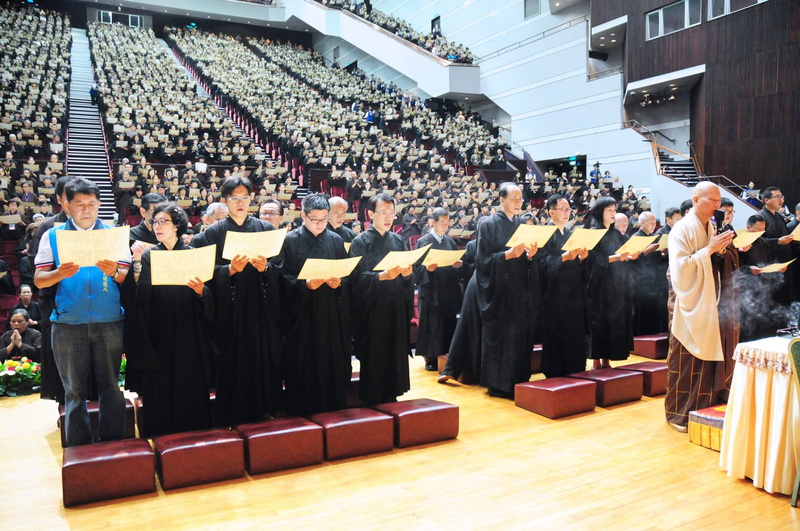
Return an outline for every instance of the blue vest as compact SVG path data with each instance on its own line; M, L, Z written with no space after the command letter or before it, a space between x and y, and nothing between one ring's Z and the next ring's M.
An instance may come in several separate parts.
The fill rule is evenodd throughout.
M77 324L98 323L119 321L123 319L123 312L120 302L120 295L117 283L110 277L106 275L96 266L81 267L75 275L69 278L64 278L56 284L57 288L55 299L55 306L50 318L52 322L67 324ZM70 218L65 224L49 231L50 242L53 254L56 269L61 263L58 255L56 230L76 230ZM97 219L94 230L109 228Z

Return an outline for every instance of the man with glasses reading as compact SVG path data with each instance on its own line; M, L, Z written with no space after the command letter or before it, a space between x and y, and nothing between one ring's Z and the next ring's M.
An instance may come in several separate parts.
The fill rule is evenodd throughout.
M413 299L414 287L411 264L405 268L396 267L389 270L378 272L372 269L391 251L405 251L406 247L400 235L393 233L391 229L395 216L395 204L391 197L384 193L379 193L370 198L366 208L367 215L372 218L372 226L353 240L350 252L351 256L362 256L361 260L351 276L352 315L356 357L361 361L360 378L360 395L367 405L396 401L398 397L410 389L408 357L411 353L409 341L410 323L413 313Z
M281 335L278 325L280 310L276 268L263 256L236 256L231 260L222 258L227 232L259 232L275 230L272 225L248 215L252 186L248 178L230 177L224 181L220 190L220 201L228 207L228 217L211 225L208 229L193 238L192 245L197 248L216 244L216 267L210 286L216 306L216 316L213 334L219 365L223 368L216 373L216 409L219 422L228 425L261 420L267 414L280 410L281 377L280 362L282 358Z
M56 286L54 311L51 316L52 328L52 349L65 391L65 427L67 446L74 446L92 443L92 433L86 404L90 375L93 371L100 399L99 436L102 441L122 439L125 427L125 407L124 398L117 381L123 350L123 316L118 285L125 280L131 262L129 256L116 262L108 259L100 260L95 266L81 267L71 262L60 262L57 242L57 230L83 231L108 229L98 218L100 203L100 192L96 184L81 178L75 178L66 186L66 195L71 216L64 224L47 232L42 238L35 262L36 267L35 282L40 289Z
M341 237L328 229L328 200L321 194L311 194L302 199L301 214L303 225L287 235L282 251L280 263L282 296L284 302L284 364L283 368L287 397L287 410L288 414L305 415L346 408L346 390L351 378L351 355L352 349L348 295L342 279L333 277L303 280L297 278L308 258L329 259L343 259L347 256Z
M778 263L790 261L793 257L792 244L793 238L789 233L784 215L784 196L777 187L767 187L762 194L764 205L760 213L766 224L765 232L762 236L769 245ZM794 276L795 263L789 266L790 272L784 276L784 285L775 290L777 304L789 305L795 295Z

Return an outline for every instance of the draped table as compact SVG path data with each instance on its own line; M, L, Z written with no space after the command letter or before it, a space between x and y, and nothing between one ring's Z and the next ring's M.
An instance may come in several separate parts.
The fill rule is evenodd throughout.
M793 338L772 337L737 345L732 358L736 360L724 422L720 452L720 466L727 470L727 476L740 479L751 478L755 487L771 492L791 495L800 456L800 408L797 378L793 373L789 349Z

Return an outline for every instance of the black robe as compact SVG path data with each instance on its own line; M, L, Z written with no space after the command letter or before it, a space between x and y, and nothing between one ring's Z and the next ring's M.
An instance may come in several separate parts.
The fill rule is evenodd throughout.
M335 229L329 224L327 228L329 230L340 236L343 241L348 243L353 241L357 235L354 231L345 225L341 225L339 228Z
M765 219L765 232L762 237L768 244L772 252L772 255L775 261L781 263L789 261L793 258L793 243L780 245L777 241L782 237L788 235L789 231L782 215L778 213L773 214L765 207L758 213ZM774 292L775 298L775 302L780 305L790 305L795 294L794 278L797 265L794 263L788 266L786 274L781 274L780 285L776 287Z
M633 336L648 335L669 332L667 309L667 303L669 287L666 275L668 267L668 259L660 251L656 250L646 255L642 253L638 258L630 263L630 267L633 283L633 295L634 311ZM633 236L649 236L640 229Z
M248 216L240 227L230 216L215 223L202 233L193 238L192 245L198 247L216 244L216 264L214 277L210 284L216 307L213 334L216 351L216 412L218 424L230 425L261 420L265 415L280 410L282 389L280 364L282 357L281 334L278 326L280 308L277 260L271 259L265 272L258 272L249 262L242 271L230 277L228 265L230 261L222 258L227 231L258 232L275 230L271 224Z
M519 216L509 219L502 211L479 223L478 228L476 270L478 289L478 299L483 327L480 383L492 391L509 395L513 394L515 384L529 380L531 372L530 358L532 353L533 329L535 325L539 291L538 269L535 260L529 260L526 254L511 260L505 260L506 244L514 233L521 222Z
M462 304L462 291L459 282L461 274L460 268L448 267L437 268L433 273L419 262L415 267L415 278L418 288L419 329L415 353L432 359L447 353L456 327L457 316ZM448 250L458 250L457 244L448 236L444 235L440 244L433 233L428 233L417 241L417 249L431 244L431 249Z
M545 308L541 313L539 326L542 333L542 371L547 378L565 376L572 373L585 371L586 365L586 352L588 342L586 324L586 294L583 261L578 258L562 262L563 246L569 238L572 231L565 229L563 234L558 229L538 253L542 298Z
M316 237L304 226L287 235L281 255L281 298L284 302L283 322L284 338L283 349L284 353L283 370L286 389L286 409L289 414L304 415L346 408L346 392L351 376L351 349L350 313L345 278L340 288L332 289L325 283L315 290L308 289L305 280L298 280L297 276L308 258L341 259L346 257L342 239L331 230L326 230Z
M380 272L372 270L388 252L407 250L400 235L388 231L383 235L371 227L353 239L350 256L363 256L351 277L351 301L355 354L361 363L360 376L360 395L367 405L393 401L410 389L409 368L408 358L411 354L410 343L410 320L413 315L413 301L414 285L412 277L399 276L391 280L380 281L378 277Z
M481 361L482 327L480 309L478 302L478 287L474 264L477 247L477 240L472 240L467 245L463 260L462 272L469 275L464 292L462 305L450 346L447 362L442 374L458 379L462 371L466 369L474 373L476 377L480 375Z
M615 254L627 239L612 226L607 231L595 248L589 252L587 287L589 327L591 339L591 350L586 357L593 359L625 360L633 346L632 321L633 317L632 282L628 262L619 261L609 264L608 257Z
M762 236L754 242L748 251L738 253L740 261L740 270L735 277L739 292L738 300L740 312L740 341L750 341L775 335L776 330L788 326L787 312L785 305L776 304L785 274L781 272L753 275L751 265L760 268L776 262L776 258L770 246Z
M213 321L213 297L209 288L205 287L202 299L189 286L152 286L151 250L166 251L162 243L145 251L142 257L142 268L136 290L136 309L141 314L138 321L142 326L138 331L142 348L128 354L128 362L135 362L140 369L142 378L137 388L147 412L144 416L143 432L146 437L211 428L211 409L209 401L211 350L209 326ZM188 249L179 238L173 250L178 251Z

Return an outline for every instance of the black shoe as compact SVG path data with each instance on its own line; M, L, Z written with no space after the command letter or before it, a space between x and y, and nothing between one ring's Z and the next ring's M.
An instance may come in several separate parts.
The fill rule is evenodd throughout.
M438 364L436 359L434 358L425 358L426 362L425 365L425 369L428 371L438 371Z

